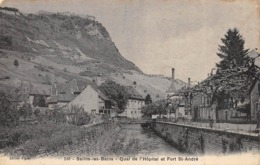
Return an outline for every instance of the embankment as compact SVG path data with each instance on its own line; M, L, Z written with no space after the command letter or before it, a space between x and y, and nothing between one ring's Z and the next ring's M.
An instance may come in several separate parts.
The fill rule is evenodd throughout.
M152 122L152 128L154 132L167 141L175 147L181 151L185 153L198 154L220 154L242 152L251 152L258 153L260 148L259 140L260 140L259 136L247 134L234 133L221 130L216 130L207 128L203 128L185 125L173 123L161 122Z

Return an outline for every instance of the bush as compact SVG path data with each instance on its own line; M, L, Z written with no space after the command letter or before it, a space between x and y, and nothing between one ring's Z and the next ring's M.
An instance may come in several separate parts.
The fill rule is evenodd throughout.
M74 125L81 126L79 125L84 125L88 123L89 123L90 119L90 117L88 113L84 111L83 107L82 107L75 105L70 105L72 106L68 107L65 113L66 117L67 118L69 123Z
M3 48L12 46L12 36L8 36L0 35L0 48Z
M19 65L19 63L17 59L15 59L14 62L14 66L17 68Z
M6 95L4 92L0 92L0 126L12 126L17 124L18 120L18 113L16 109L12 104L11 101L10 96Z
M24 118L30 117L32 114L32 109L30 104L26 103L24 104L23 104L21 108L20 108L18 112L20 113L18 114Z

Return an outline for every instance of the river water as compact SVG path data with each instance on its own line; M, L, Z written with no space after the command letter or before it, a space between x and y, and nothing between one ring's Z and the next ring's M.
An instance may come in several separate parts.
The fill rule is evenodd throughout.
M154 133L153 131L149 130L143 130L140 125L141 124L124 124L126 125L122 125L121 132L123 134L126 136L126 140L134 139L138 139L140 146L141 149L140 154L141 155L157 156L162 155L173 155L171 156L177 155L181 155L181 153L176 149Z

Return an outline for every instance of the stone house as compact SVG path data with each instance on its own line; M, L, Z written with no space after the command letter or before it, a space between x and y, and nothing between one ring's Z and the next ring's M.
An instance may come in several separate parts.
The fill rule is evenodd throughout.
M47 103L47 101L51 95L51 87L50 85L36 84L31 84L30 87L29 92L29 96L27 102L32 106L30 107L34 107L34 100L38 98L38 99L42 100L43 103L41 104L44 104L45 107Z
M129 93L130 97L129 97L125 111L120 114L118 115L120 116L135 119L140 119L142 116L141 112L141 108L145 105L145 99L131 86L129 86L125 88L127 88L127 92Z
M77 79L74 79L68 83L62 84L56 84L52 85L51 90L51 97L49 97L47 101L49 109L54 109L55 106L60 107L62 107L66 105L70 102L81 93L81 91L84 87L83 85L79 86L77 81L75 80Z
M111 107L111 103L109 99L99 90L95 87L91 85L88 85L81 93L66 105L66 108L68 108L73 105L76 105L83 108L84 111L89 113L90 114L94 115L99 114L109 114L109 116L112 112Z
M15 102L18 108L22 106L24 103L28 104L33 108L40 106L38 107L46 107L47 100L48 100L51 94L51 86L49 85L39 84L27 82L22 81L20 91L13 96L13 98L12 102ZM34 101L38 100L37 101L37 102Z
M195 121L206 121L210 119L210 117L214 115L214 114L211 108L210 103L210 97L203 93L197 93L197 94L192 97L194 98L192 98L189 106L191 106L191 112L192 120Z
M216 100L215 104L211 104L211 96L212 94L210 90L206 92L208 93L198 92L193 94L192 98L188 98L186 102L186 108L190 110L193 121L208 121L211 119L215 120L218 122L226 122L237 123L248 122L248 118L246 113L241 110L243 108L248 104L247 100L243 102L241 102L239 98L220 98Z
M52 86L51 91L51 97L48 98L48 105L49 109L62 108L64 109L69 108L73 106L82 107L84 111L89 113L90 114L94 115L99 114L109 114L109 116L115 116L115 114L112 108L111 107L111 103L110 99L101 92L94 83L88 83L90 84L82 83L81 83L75 79L74 79L68 83L62 84L56 84Z

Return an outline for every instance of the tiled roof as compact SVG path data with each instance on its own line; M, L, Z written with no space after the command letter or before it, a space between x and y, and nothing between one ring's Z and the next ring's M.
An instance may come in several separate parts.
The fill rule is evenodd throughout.
M104 100L109 101L110 100L104 93L99 90L98 89L98 93L99 97L103 99Z
M62 102L69 102L73 100L74 98L78 96L79 95L75 95L71 93L67 93L63 94L58 94L57 99L57 101Z
M129 95L130 95L130 99L144 100L144 98L138 93L136 89L135 89L131 86L127 86L126 88Z
M51 94L51 87L50 85L36 84L31 84L30 87L30 94L35 95L41 95L50 96Z
M73 80L66 84L58 84L52 85L51 91L52 95L50 99L48 100L49 104L51 102L69 102L73 100L73 99L78 95L74 93L79 93L81 92L78 87L77 82L74 78Z

